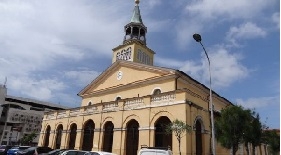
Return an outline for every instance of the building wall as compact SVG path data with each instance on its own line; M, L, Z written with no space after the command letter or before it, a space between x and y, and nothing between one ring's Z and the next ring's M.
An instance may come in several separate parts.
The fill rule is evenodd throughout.
M103 102L107 102L114 101L117 97L121 97L121 99L127 98L131 98L141 96L151 95L152 94L154 89L161 89L161 92L167 92L171 91L175 89L175 83L173 79L166 79L168 80L163 80L163 81L151 84L147 84L137 85L136 86L124 89L118 89L114 91L110 91L110 92L107 91L103 93L95 94L94 96L90 97L86 96L88 97L83 98L81 105L82 106L86 106L90 102L94 103L92 104ZM117 81L116 80L116 76L114 80L113 78L113 81L111 81L111 77L110 79L106 81L109 82ZM97 90L100 90L102 88L97 88ZM125 81L129 79L123 79ZM135 77L130 77L133 78Z
M114 125L114 130L113 147L112 152L122 155L125 154L126 142L126 126L129 121L133 119L139 123L139 142L138 149L143 145L154 146L155 141L154 137L155 129L155 124L160 117L168 117L170 121L177 119L181 120L192 126L192 130L191 133L187 134L182 138L181 148L182 154L194 154L196 150L196 145L195 124L197 120L200 121L202 128L202 142L203 154L209 154L210 142L210 124L209 113L207 109L206 102L200 99L196 94L185 91L173 91L157 95L135 98L130 98L118 101L92 105L64 111L52 112L47 113L44 117L40 138L39 145L44 145L47 125L51 127L51 132L49 140L50 141L49 146L53 148L55 147L56 129L60 123L63 125L63 136L64 142L62 142L60 148L68 148L69 136L69 131L71 123L76 123L78 129L76 139L75 149L81 149L83 142L83 125L90 119L94 121L95 125L95 129L93 141L93 146L92 150L102 150L104 132L99 129L103 129L106 122L111 121ZM172 151L176 154L178 154L178 143L176 138L173 134L172 139ZM219 144L217 153L225 153L226 149L220 149ZM202 102L203 107L197 106ZM186 102L187 100L191 102Z
M0 144L8 144L19 145L19 140L24 137L24 136L33 132L39 134L41 130L41 126L44 114L44 110L49 111L55 109L53 108L60 109L66 109L64 108L59 108L62 106L58 105L52 104L52 106L47 106L45 102L24 98L17 97L7 96L7 90L6 86L0 85L0 114L1 114L0 121L1 122L0 129ZM33 141L33 144L36 146L39 140L39 135ZM38 106L31 106L35 104Z

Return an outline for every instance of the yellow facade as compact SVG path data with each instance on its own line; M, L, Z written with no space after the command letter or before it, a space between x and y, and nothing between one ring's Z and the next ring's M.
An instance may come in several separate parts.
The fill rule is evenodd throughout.
M187 154L196 154L196 132L202 137L201 144L203 154L210 154L210 114L208 108L209 90L204 86L180 71L130 62L126 61L117 61L89 85L79 93L82 98L81 107L62 111L45 113L39 144L43 146L46 138L46 128L49 126L51 130L49 138L49 146L56 149L56 144L57 127L61 124L63 128L61 139L60 148L69 148L70 134L70 126L75 123L77 126L77 132L75 144L75 149L82 149L83 141L83 132L85 123L91 119L95 125L93 140L93 144L91 150L104 150L103 145L104 130L106 122L111 122L114 126L112 152L122 155L126 153L126 139L127 125L132 119L139 123L138 131L139 133L138 150L141 145L155 146L155 133L157 121L162 118L168 118L170 122L176 119L181 120L192 126L193 131L182 138L181 149L182 153ZM213 96L213 101L215 105L215 110L219 111L226 106L231 105L231 103L214 93ZM176 137L172 135L172 150L174 154L178 154L178 145ZM117 79L117 72L121 70L123 74L121 79ZM226 153L221 147L217 145L217 152ZM201 131L196 131L196 122L201 126ZM153 94L155 89L161 90L161 94ZM122 99L116 100L117 96Z
M179 154L178 146L178 142L174 134L165 134L164 127L176 119L184 122L192 127L192 131L182 137L180 146L182 154L186 155L201 154L199 155L211 154L211 132L209 102L209 89L186 74L178 70L153 66L154 52L146 46L146 42L145 38L146 28L143 24L140 17L138 5L136 5L134 12L135 13L130 23L125 26L125 37L123 45L117 46L113 51L112 65L82 90L78 95L82 97L81 107L65 110L45 113L38 146L48 146L52 148L60 148L84 150L99 150L112 152L121 155L135 155L142 145L162 147L170 147L174 155ZM223 108L232 104L224 98L213 92L212 96L215 109L215 116ZM216 151L218 155L229 154L229 150L223 149L220 145L216 143Z

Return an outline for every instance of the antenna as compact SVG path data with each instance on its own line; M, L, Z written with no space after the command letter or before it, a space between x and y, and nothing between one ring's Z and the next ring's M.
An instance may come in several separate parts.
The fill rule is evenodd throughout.
M6 76L5 79L4 86L6 89L7 78Z

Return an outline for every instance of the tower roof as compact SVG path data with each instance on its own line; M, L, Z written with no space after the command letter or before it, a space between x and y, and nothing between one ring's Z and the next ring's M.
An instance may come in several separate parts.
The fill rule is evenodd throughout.
M135 0L135 7L133 13L133 15L130 22L135 23L139 23L143 24L140 12L139 6L138 3L139 5L139 0Z

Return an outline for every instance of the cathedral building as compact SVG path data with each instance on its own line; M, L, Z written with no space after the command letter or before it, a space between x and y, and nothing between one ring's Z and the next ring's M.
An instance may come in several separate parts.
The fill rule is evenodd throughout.
M211 130L211 123L209 99L209 88L194 79L185 73L179 70L156 66L154 66L154 56L155 52L146 45L146 37L147 29L142 20L139 7L139 1L136 0L133 15L130 21L124 28L125 36L124 34L123 44L113 48L112 66L110 66L82 90L78 94L82 99L81 106L78 108L48 112L44 115L40 137L38 146L48 146L54 149L61 148L83 150L99 150L111 152L121 155L136 155L143 144L152 147L169 147L174 154L179 154L177 137L173 134L167 134L164 127L177 119L184 122L192 127L191 132L186 134L181 140L181 154L195 154L200 155L207 154L211 154L212 143ZM212 91L214 110L214 118L218 117L221 109L232 104L231 102ZM216 141L215 145L217 154L228 154L231 152L223 148Z

